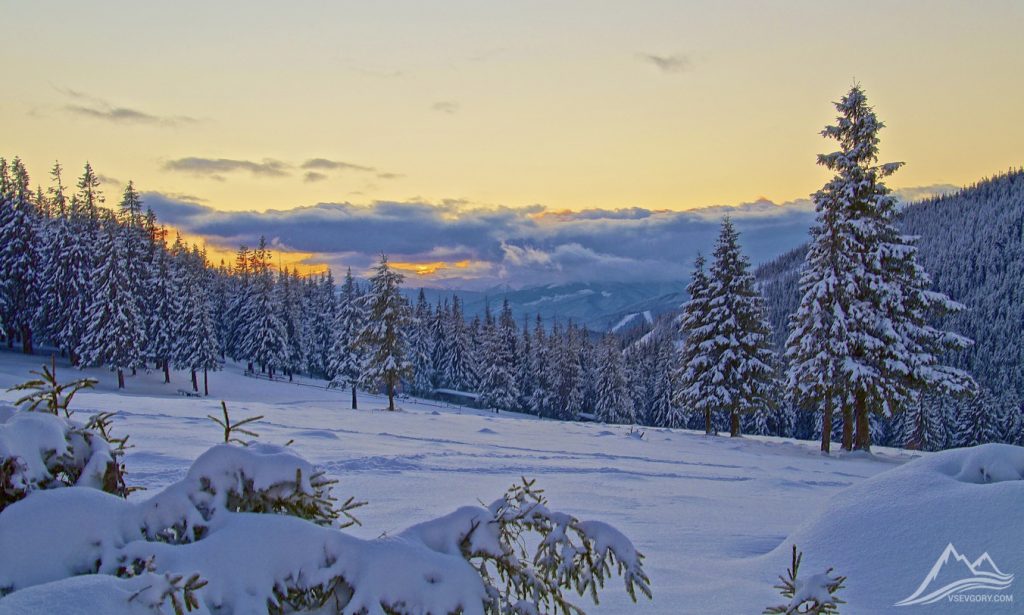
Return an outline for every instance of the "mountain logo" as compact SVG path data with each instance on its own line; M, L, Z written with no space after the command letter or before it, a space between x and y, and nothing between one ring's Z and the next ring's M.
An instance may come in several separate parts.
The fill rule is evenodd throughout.
M983 553L978 559L972 562L965 556L959 553L951 542L937 560L926 577L913 594L898 602L893 606L905 606L930 604L962 592L977 590L1003 591L1009 588L1014 578L1014 574L1005 574L996 565L987 552Z

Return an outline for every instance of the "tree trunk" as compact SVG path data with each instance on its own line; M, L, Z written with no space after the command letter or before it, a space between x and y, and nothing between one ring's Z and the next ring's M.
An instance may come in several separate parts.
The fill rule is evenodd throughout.
M849 406L844 404L843 409L842 443L842 449L848 451L852 450L853 430L853 415L852 410Z
M832 426L832 416L833 412L831 396L825 398L823 409L822 434L821 447L821 451L826 454L830 454L830 446Z
M288 370L288 378L289 382L292 382L293 380L293 372L290 370Z
M254 372L254 368L252 360L247 363L247 372L252 373Z
M858 392L855 397L856 427L855 449L869 452L871 447L871 439L869 415L864 394L862 392Z
M205 368L203 372L204 376L204 394L205 396L209 396L208 380L208 368L203 367Z
M169 363L169 359L164 359L163 364L164 380L165 384L170 383Z
M198 393L199 388L198 390L197 374L194 368L191 371L191 378L194 392Z
M133 366L132 369L132 375L133 377L137 375L137 370L136 366Z
M705 413L705 427L706 435L713 435L712 428L712 420L711 409L706 409L704 415Z
M351 407L353 410L357 410L357 400L356 385L352 383L351 390Z
M118 383L118 388L121 389L125 388L125 384L123 370L119 368L117 371Z
M24 354L33 354L32 332L29 326L22 326L21 340L22 338L22 350Z
M394 400L394 385L390 381L387 385L387 392L389 403L389 411L395 411Z
M740 421L738 412L734 411L731 414L730 437L738 437L741 435L740 428Z

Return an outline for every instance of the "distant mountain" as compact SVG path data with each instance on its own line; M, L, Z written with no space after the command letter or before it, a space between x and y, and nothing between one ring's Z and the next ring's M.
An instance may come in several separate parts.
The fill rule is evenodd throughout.
M463 303L467 318L484 313L485 306L489 303L492 310L497 311L506 297L518 319L525 317L532 319L538 314L547 322L557 319L562 322L572 321L596 332L604 332L618 325L620 330L653 322L658 315L677 309L686 298L686 281L674 282L586 282L519 289L495 287L486 291L454 291L424 288L428 300L432 305L457 295ZM411 288L405 291L414 301L419 291Z
M955 365L969 370L979 382L994 391L1014 391L1018 397L1024 395L1024 170L1017 170L985 180L958 192L910 204L902 211L899 226L907 234L919 237L919 261L932 277L934 288L968 307L964 312L950 316L941 325L976 341L971 348L947 359ZM781 348L787 335L788 317L799 304L798 277L807 247L802 246L758 267L756 277L768 303L771 322L776 331L776 346Z

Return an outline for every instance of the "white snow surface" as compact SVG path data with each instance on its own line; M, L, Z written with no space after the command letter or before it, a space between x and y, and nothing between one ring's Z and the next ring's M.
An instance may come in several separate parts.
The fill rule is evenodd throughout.
M240 366L229 364L226 372L210 373L211 398L184 398L176 390L187 387L187 374L175 372L166 386L157 372L127 378L127 390L116 392L116 378L102 370L84 370L101 384L75 397L76 420L83 422L92 411L115 411L114 435L130 434L133 447L125 458L128 484L148 487L131 495L129 508L111 496L80 487L37 493L2 514L37 515L42 542L68 541L67 558L32 551L32 536L0 536L4 569L33 568L18 583L31 586L0 599L0 613L91 612L120 614L153 612L126 598L161 576L152 574L124 581L98 574L45 584L88 564L75 557L101 557L104 549L162 550L183 567L206 558L231 559L235 567L244 565L253 531L290 558L289 535L328 530L255 514L184 548L137 541L125 547L130 537L107 524L101 532L81 523L65 528L68 503L82 520L101 515L131 517L153 507L152 495L186 478L191 465L222 439L222 431L205 416L220 414L220 399L226 400L234 420L262 413L266 418L251 426L265 443L284 444L340 481L333 491L343 499L351 494L370 503L355 512L364 525L344 530L354 538L414 537L440 550L450 538L429 521L496 499L522 476L537 479L554 509L618 528L644 556L655 599L634 605L612 578L598 607L581 597L577 602L589 613L753 613L784 601L772 587L789 563L792 542L805 554L800 573L806 580L830 567L847 578L842 613L1012 613L1024 599L1019 578L1007 591L1017 593L1015 603L940 603L917 607L892 607L917 589L950 542L973 562L986 553L1004 574L1024 575L1024 449L999 444L928 455L879 448L872 454L819 455L816 443L754 437L708 437L684 430L646 429L643 439L629 437L628 426L554 422L405 399L399 412L386 412L387 398L360 393L360 411L348 410L348 391L317 388L324 383L297 378L295 384L242 377ZM0 351L0 388L24 381L45 359ZM63 366L63 379L82 374ZM17 397L0 391L0 405ZM249 591L227 583L225 591Z

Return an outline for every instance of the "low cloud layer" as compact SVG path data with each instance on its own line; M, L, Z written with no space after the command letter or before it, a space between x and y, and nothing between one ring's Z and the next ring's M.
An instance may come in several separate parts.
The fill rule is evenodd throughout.
M160 220L222 246L255 245L261 235L283 249L312 253L316 262L326 262L337 271L350 265L355 271L366 271L383 251L401 263L430 263L430 277L409 280L410 285L486 288L500 283L520 287L580 281L674 281L687 279L696 253L710 254L722 216L730 215L741 233L741 246L756 265L804 242L815 212L809 199L777 204L764 200L733 206L718 206L680 212L633 208L610 210L556 211L540 206L522 208L482 207L459 201L438 203L381 201L372 204L326 203L286 210L223 212L197 202L149 192L144 198ZM950 191L950 187L940 186L902 191L916 197Z

